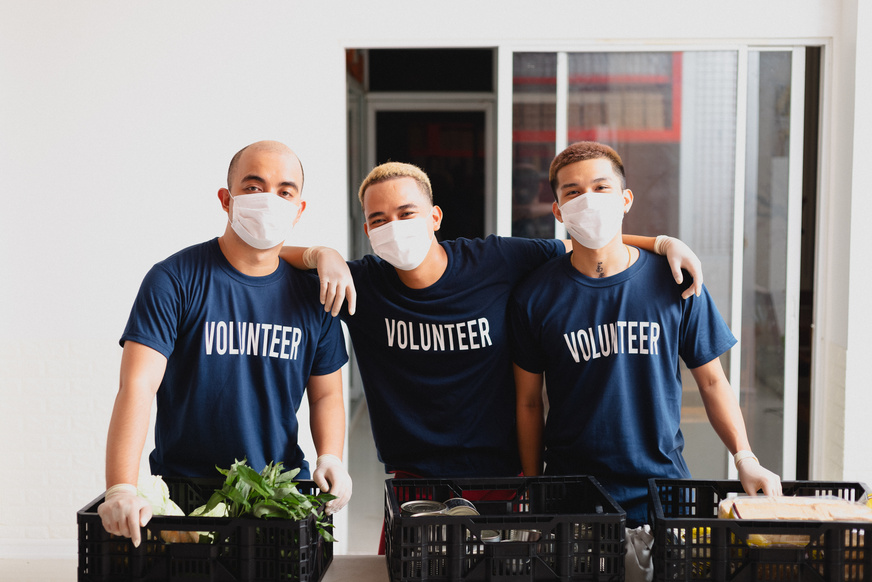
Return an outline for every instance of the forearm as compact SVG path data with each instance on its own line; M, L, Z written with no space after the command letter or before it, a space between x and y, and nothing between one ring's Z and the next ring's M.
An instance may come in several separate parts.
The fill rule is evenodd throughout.
M107 438L106 459L106 487L121 483L137 484L140 461L147 433L151 407L151 398L144 398L133 389L121 387L117 395L111 419Z
M330 375L311 378L307 389L309 393L310 423L312 437L318 456L329 454L342 458L343 454L345 435L345 410L341 387L341 373L338 371Z
M131 341L126 341L122 354L119 390L116 397L107 438L106 461L106 475L107 487L119 483L137 484L140 461L151 416L151 407L166 368L166 357L151 348Z
M283 246L279 254L280 258L295 268L302 270L307 270L308 268L303 260L303 255L307 248L308 247L297 247Z
M737 399L731 386L721 370L720 374L707 375L703 374L697 381L700 392L707 416L713 428L720 439L733 455L740 450L750 450L750 445L743 416ZM695 370L691 370L695 377L699 374ZM717 361L717 369L720 370L720 363Z
M516 419L518 446L519 454L524 475L529 476L541 475L543 471L543 459L544 404L542 398L542 384L541 375L532 374L515 365L516 399Z
M724 374L719 360L716 358L710 362L691 371L698 385L707 414L713 428L733 456L739 451L751 451L743 417L737 399ZM756 495L761 489L765 495L780 495L782 491L780 477L761 466L756 458L746 458L735 461L743 488L748 495Z
M544 418L542 406L537 407L520 405L517 408L517 424L519 455L524 476L532 476L541 475L543 469L542 452L542 435L544 428Z
M622 234L622 241L626 244L638 247L650 252L655 252L655 245L656 237L650 237L638 235L626 234Z

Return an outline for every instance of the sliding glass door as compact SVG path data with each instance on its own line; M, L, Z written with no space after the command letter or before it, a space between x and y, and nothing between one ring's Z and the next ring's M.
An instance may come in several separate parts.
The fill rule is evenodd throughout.
M549 211L553 200L548 182L548 165L557 151L577 140L596 140L613 146L624 159L629 187L635 194L634 208L624 221L624 233L651 235L665 233L682 238L702 258L706 284L741 345L724 356L722 362L740 398L754 449L764 464L789 478L795 475L799 280L799 230L802 171L802 112L804 49L758 50L740 46L726 50L602 52L577 51L533 52L500 50L498 145L500 234L531 237L566 236ZM682 428L686 442L685 456L695 477L724 479L733 471L727 452L709 424L694 381L685 368ZM504 195L511 183L511 202Z

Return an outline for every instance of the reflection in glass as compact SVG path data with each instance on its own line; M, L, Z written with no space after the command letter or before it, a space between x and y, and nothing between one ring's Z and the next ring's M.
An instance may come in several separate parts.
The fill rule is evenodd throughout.
M512 236L532 238L551 238L555 236L554 220L551 209L553 198L548 181L548 168L555 154L556 102L556 75L557 61L555 53L516 53L514 57L513 106Z

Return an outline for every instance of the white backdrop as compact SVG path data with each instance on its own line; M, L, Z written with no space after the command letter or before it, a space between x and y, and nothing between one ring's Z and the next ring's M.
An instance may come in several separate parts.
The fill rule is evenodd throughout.
M839 67L853 67L854 18L859 11L866 32L872 34L868 3L858 10L858 0L792 0L716 2L694 0L599 2L566 0L540 5L529 2L481 1L405 2L186 1L93 1L65 2L35 0L0 4L0 178L3 190L0 232L0 463L0 557L75 555L75 511L102 491L105 435L118 380L119 348L117 342L142 277L152 264L179 249L223 233L225 217L216 198L232 154L259 138L282 140L296 150L305 166L307 208L293 242L347 247L345 47L409 47L527 45L548 42L661 39L665 42L719 38L835 38ZM854 129L851 117L832 120L832 131L847 157L836 166L851 173L852 148L871 150L872 134L867 117ZM828 337L849 375L855 367L847 350L847 313L837 306L832 320L842 322ZM853 74L841 72L833 100L853 106ZM850 179L837 194L837 203L850 208ZM830 252L847 257L850 246L845 233ZM845 304L846 284L832 291L833 305ZM837 280L848 277L845 264L829 266ZM833 217L833 223L850 231L848 217Z

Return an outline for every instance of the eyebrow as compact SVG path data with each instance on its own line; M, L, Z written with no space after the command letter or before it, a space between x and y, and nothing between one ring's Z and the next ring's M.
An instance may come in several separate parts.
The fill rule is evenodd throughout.
M257 175L253 174L249 174L242 178L242 183L245 183L247 181L255 181L261 184L266 184L266 181L261 177ZM298 185L293 181L284 181L279 184L279 187L289 187L295 190L299 191Z
M408 209L416 209L419 207L413 203L402 205L396 208L396 210L400 211ZM380 210L375 212L371 213L367 216L367 221L375 217L382 216L386 214Z
M568 188L575 188L579 187L579 184L574 182L561 185L559 189L564 190ZM591 180L592 185L593 184L610 181L608 177L600 177Z

